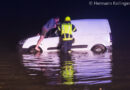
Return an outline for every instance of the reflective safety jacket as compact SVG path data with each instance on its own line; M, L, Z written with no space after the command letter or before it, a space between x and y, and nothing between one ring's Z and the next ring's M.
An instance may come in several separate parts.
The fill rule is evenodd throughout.
M63 41L68 41L73 39L72 36L72 32L73 32L77 31L76 27L72 24L70 22L66 22L62 24L58 27L59 32L60 30L61 37Z

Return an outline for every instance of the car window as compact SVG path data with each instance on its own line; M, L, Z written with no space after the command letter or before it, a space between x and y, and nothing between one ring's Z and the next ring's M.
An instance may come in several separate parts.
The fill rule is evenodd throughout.
M47 33L45 38L54 37L58 37L58 34L56 33L57 29L51 29L53 30L49 30Z

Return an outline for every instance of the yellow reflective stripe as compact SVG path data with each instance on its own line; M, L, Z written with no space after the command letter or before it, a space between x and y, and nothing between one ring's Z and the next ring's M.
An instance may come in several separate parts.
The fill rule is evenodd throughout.
M58 25L58 30L61 31L60 25L59 27Z
M65 28L64 25L62 25L62 29L61 34L62 36L65 32Z
M72 24L70 24L69 34L72 34Z
M70 37L70 33L68 37L69 39Z
M70 38L70 29L71 27L69 25L68 34L68 38Z
M62 30L61 35L65 34L64 35L64 38L66 38L65 30L64 23L62 26Z
M72 40L72 38L63 38L64 41Z
M77 29L75 28L72 30L75 31Z

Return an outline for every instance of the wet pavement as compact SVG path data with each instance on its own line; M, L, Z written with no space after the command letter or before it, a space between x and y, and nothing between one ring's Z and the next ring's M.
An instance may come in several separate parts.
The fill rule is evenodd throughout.
M129 87L130 81L130 69L129 62L117 61L115 64L115 59L123 59L121 58L116 58L119 57L118 54L112 53L113 52L108 52L104 54L96 55L91 52L81 51L83 52L77 51L79 52L72 52L71 54L67 54L65 55L55 52L46 53L42 54L39 53L35 54L22 54L17 52L13 52L9 52L1 53L0 68L0 90L129 90L130 86Z

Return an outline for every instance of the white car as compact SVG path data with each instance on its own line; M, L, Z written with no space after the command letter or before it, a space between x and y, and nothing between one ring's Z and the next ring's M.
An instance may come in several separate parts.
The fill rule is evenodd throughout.
M73 32L74 41L72 45L72 51L76 50L80 51L81 50L86 50L84 51L91 50L95 53L105 53L103 52L107 51L108 47L112 46L111 37L111 31L109 23L107 19L81 19L79 20L72 20L71 23L75 25L77 29L77 32ZM58 51L59 49L59 36L55 34L56 33L52 30L50 30L47 34L47 36L41 43L39 47L42 53L43 52ZM35 45L36 45L38 40L40 36L36 36L28 38L22 42L20 41L21 46L22 44L22 49L25 50L29 51L30 53L33 49L34 50Z

